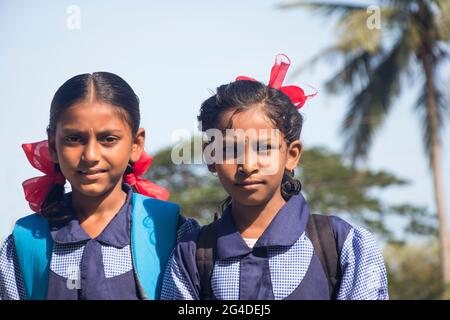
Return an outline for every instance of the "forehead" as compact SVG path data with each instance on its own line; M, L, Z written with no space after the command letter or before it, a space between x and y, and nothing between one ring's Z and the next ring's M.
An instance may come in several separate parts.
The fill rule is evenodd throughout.
M265 113L261 107L256 106L252 108L244 111L239 112L235 112L235 110L225 111L219 118L219 129L223 130L226 129L233 129L252 130L264 129L268 130L273 129L277 129L273 122Z
M94 131L113 130L130 130L129 126L119 108L106 103L95 101L83 101L73 105L63 112L58 120L57 128L70 128L82 130L89 130L93 129Z

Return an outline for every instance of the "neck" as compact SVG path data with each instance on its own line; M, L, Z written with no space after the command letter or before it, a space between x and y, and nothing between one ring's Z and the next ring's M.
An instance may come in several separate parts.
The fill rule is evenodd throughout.
M124 204L127 195L122 189L122 184L118 183L111 191L100 196L94 197L87 196L74 190L72 192L72 207L79 221L82 228L93 238L100 234Z
M267 202L256 205L245 205L232 200L232 214L236 227L243 237L248 238L259 238L270 224L278 212L286 202L281 195L281 193L279 189L272 198Z

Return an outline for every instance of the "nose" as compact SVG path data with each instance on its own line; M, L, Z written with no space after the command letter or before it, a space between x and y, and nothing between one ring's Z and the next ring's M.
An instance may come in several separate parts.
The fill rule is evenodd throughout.
M248 143L246 143L245 148L245 150L243 156L244 156L243 160L241 164L238 164L238 172L242 174L249 175L253 174L258 172L259 168L258 160L258 156L256 152L250 147Z
M82 160L89 163L94 163L99 161L100 159L100 152L98 144L96 140L91 138L86 144L83 151L82 156Z

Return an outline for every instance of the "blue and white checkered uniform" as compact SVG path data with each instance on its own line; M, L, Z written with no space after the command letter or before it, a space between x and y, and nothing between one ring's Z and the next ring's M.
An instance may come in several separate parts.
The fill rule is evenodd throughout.
M54 241L49 274L47 298L52 299L140 299L136 284L131 253L131 202L132 190L124 183L124 190L128 194L126 203L97 238L91 239L80 226L78 220L74 218L61 226L51 229L51 234ZM5 300L16 299L25 299L25 290L16 254L13 238L11 234L5 241L0 251L0 299ZM180 218L177 238L179 239L187 233L199 228L198 223L193 219ZM70 193L66 197L66 209L70 211Z
M226 210L219 221L215 260L211 278L211 287L214 298L221 300L256 299L330 299L327 279L319 259L315 253L312 243L305 233L307 223L310 213L302 194L291 198L283 207L256 243L252 249L248 247L235 227L230 212ZM338 217L331 216L330 220L338 249L341 274L336 298L342 300L388 300L387 276L384 262L373 236L366 230L358 226L354 227ZM178 243L171 257L164 276L161 298L171 300L199 300L200 282L195 258L196 250L196 242L199 231L195 230Z

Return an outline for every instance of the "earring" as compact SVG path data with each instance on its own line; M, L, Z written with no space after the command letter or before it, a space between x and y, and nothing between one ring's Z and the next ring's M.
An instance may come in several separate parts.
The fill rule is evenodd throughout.
M218 177L218 176L217 172L211 172L211 173L214 177Z

